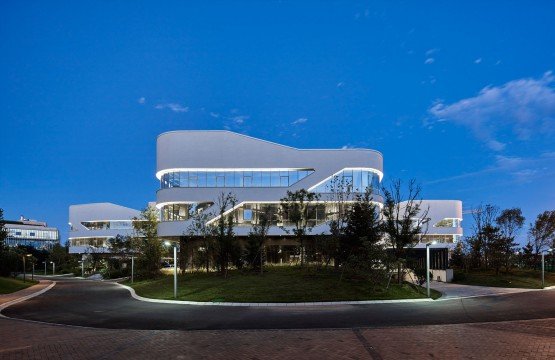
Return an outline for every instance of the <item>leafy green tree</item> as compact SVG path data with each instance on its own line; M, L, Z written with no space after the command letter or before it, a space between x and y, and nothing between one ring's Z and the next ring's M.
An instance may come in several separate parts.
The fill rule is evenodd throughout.
M379 212L373 200L371 188L368 188L364 194L356 194L354 202L350 210L345 229L345 235L344 240L340 245L340 256L343 265L343 269L348 269L356 273L365 275L375 285L382 281L385 275L384 271L388 266L387 257L382 240L383 236Z
M50 251L47 261L50 261L55 263L57 273L64 273L73 272L78 266L78 261L76 255L69 254L69 246L63 246L60 244L55 244Z
M534 247L530 241L528 241L526 245L522 248L522 263L525 268L533 269L535 265L536 261L535 260Z
M207 223L210 219L210 215L207 213L202 212L193 214L192 220L185 233L187 238L200 240L201 245L197 250L197 258L192 259L193 264L203 265L207 273L210 272L210 267L211 255L214 250L213 229L208 226ZM185 251L185 247L181 247L180 251Z
M247 241L245 258L246 262L250 265L253 270L259 270L261 275L263 274L264 260L264 247L267 237L269 229L276 215L272 206L261 206L255 215L256 220L253 224L248 236Z
M305 238L307 233L311 231L314 225L309 222L309 206L315 206L319 199L319 195L313 192L309 192L305 189L301 189L296 191L287 191L287 195L280 200L280 215L282 223L281 228L288 234L292 233L297 240L300 247L301 266L304 266L305 254ZM289 230L289 224L292 224L293 228Z
M137 265L138 275L146 277L153 277L159 274L163 248L157 233L158 220L158 216L154 208L149 206L142 210L140 216L132 219L135 233L132 241L133 251L138 252Z
M344 241L345 231L349 218L352 205L353 196L352 191L352 182L347 181L342 177L334 176L330 183L328 190L327 188L329 204L326 208L330 209L327 214L330 237L319 237L317 245L320 250L326 256L326 266L331 261L330 258L334 258L334 266L336 270L340 268L341 262L345 260L345 256L342 257L342 250L341 245Z
M216 226L214 230L215 234L215 239L216 259L219 271L226 279L228 274L228 270L230 262L234 263L237 267L241 267L240 258L241 251L239 244L235 243L234 228L234 223L236 222L234 218L234 212L229 210L233 209L237 201L235 197L232 193L221 193L218 198L216 203L219 215Z
M511 248L513 244L512 242L508 243L509 238L504 237L499 227L494 226L490 225L486 225L486 226L482 228L481 237L486 240L487 246L488 258L489 266L493 267L496 275L498 275L501 267L505 264L507 256L509 256Z
M427 217L429 209L422 209L422 200L420 197L421 190L420 186L416 184L415 180L410 180L406 191L406 195L403 195L401 180L394 180L389 187L382 187L382 191L384 196L384 205L382 210L383 222L383 230L386 236L386 240L388 244L392 249L393 259L397 266L397 273L398 283L401 284L403 279L403 267L407 260L406 255L407 249L414 247L419 241L421 235L428 221Z

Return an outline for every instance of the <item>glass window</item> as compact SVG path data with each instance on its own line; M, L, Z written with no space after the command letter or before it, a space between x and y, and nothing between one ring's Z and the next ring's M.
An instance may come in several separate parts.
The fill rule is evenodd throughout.
M271 174L268 172L261 172L261 186L264 187L271 187Z
M215 187L216 185L216 173L212 171L208 171L210 172L207 172L207 187Z
M226 172L225 175L225 186L228 187L233 187L234 185L234 172L230 171L232 172Z
M278 171L263 170L259 171L194 171L170 172L162 175L160 181L161 188L182 187L287 187L294 184L303 178L311 174L315 170L282 170Z
M198 172L198 187L206 187L206 183L207 181L206 176L207 176L206 172Z
M298 171L296 170L292 171L289 171L289 184L291 184L291 185L299 181Z
M189 172L189 187L197 187L197 179L198 181L197 172Z
M260 171L253 171L253 180L252 178L253 183L253 187L261 187L262 185L262 176Z
M235 172L235 182L234 186L237 187L243 187L243 172L239 171Z
M279 187L280 185L280 172L278 171L272 171L271 174L271 186L274 187Z
M364 190L364 188L362 186L362 172L359 170L353 170L353 187L355 192L363 192Z
M225 185L225 175L220 173L216 175L216 186L219 187L224 187Z
M248 221L252 221L253 216L253 212L252 209L244 209L243 212L243 220Z

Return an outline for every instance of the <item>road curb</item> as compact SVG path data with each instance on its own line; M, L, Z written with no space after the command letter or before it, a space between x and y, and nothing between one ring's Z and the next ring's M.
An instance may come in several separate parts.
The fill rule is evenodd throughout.
M320 302L306 302L284 303L250 303L228 302L201 302L178 300L167 300L148 298L137 295L134 289L126 285L114 283L121 287L128 290L133 298L140 301L155 303L202 306L222 306L245 307L295 307L318 306L352 305L383 304L404 303L427 302L432 302L436 300L426 298L422 299L409 299L387 300L346 301Z
M56 281L52 281L52 283L46 287L38 291L25 296L20 297L0 305L0 317L7 317L2 314L3 310L15 304L22 302L40 295L46 292L52 288L56 285Z

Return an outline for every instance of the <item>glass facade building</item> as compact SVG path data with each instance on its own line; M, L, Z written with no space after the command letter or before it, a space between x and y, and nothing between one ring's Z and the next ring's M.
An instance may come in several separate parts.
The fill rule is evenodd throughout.
M59 236L59 232L57 228L49 227L43 222L23 220L17 221L4 221L4 227L7 231L7 237L5 240L5 244L10 247L25 246L30 246L39 249L44 249L48 250L60 242Z

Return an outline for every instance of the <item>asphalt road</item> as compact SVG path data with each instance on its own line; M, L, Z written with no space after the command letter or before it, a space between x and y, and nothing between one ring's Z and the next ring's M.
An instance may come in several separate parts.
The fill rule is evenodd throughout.
M555 318L555 291L538 291L503 295L429 302L383 304L292 307L239 307L162 304L138 301L132 298L127 290L112 283L58 278L56 286L44 294L7 308L2 313L9 317L55 323L114 329L192 330L211 329L303 329L377 327L419 325L448 324Z

